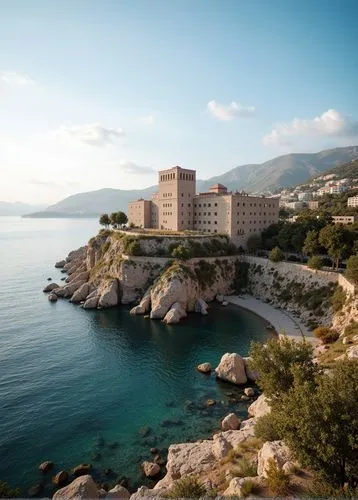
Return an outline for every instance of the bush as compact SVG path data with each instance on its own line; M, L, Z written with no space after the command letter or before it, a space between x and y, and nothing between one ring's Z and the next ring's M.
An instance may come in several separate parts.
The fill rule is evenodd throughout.
M241 493L242 497L246 497L247 496L251 493L253 492L255 485L253 481L249 479L246 479L241 487Z
M321 269L323 265L322 260L319 256L311 256L307 263L308 267L312 269L317 270Z
M258 418L254 429L256 437L261 439L266 442L267 441L274 441L282 439L277 428L277 424L274 417L274 414L270 413Z
M358 283L358 255L353 255L349 257L349 258L346 265L346 269L345 274L348 280L349 280L356 284Z
M289 476L284 473L277 465L274 459L270 458L268 462L268 468L266 469L267 477L267 483L270 495L277 497L282 497L288 495L289 492L290 482Z
M244 456L244 457L238 460L234 467L231 469L235 476L242 477L253 477L257 476L257 468L249 459Z
M284 257L283 253L280 249L280 248L276 246L271 251L269 257L272 262L278 262L282 261Z
M337 286L337 287L332 297L331 301L333 309L336 312L340 311L344 306L346 301L346 293L341 286Z
M171 253L171 256L180 260L187 260L191 258L191 254L189 250L186 246L180 244L173 249Z
M198 483L198 481L195 476L186 476L176 481L174 485L167 494L167 498L199 498L205 496L206 490L202 485Z
M329 344L335 342L339 337L339 333L334 330L328 327L321 326L316 328L313 332L316 337L320 339L323 343L324 344Z
M6 482L0 481L0 498L15 498L20 496L20 489L18 488L14 489L9 486Z
M135 240L130 242L126 245L125 252L129 255L134 256L138 256L142 255L141 247L139 242Z

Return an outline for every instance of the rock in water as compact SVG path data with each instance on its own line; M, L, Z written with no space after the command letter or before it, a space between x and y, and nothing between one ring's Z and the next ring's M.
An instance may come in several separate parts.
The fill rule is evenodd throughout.
M32 498L33 497L39 496L42 492L44 487L43 484L39 483L34 486L30 488L29 488L28 492L28 496Z
M55 475L52 479L52 483L60 487L62 487L66 485L68 481L68 473L65 471L61 471Z
M43 292L46 293L50 292L56 289L57 288L59 288L59 285L56 283L52 283L48 284L48 285L44 287Z
M187 315L185 310L179 302L177 302L172 305L170 309L166 314L162 321L166 323L167 324L174 324L178 323L181 319L187 316Z
M51 293L50 295L49 293L48 300L51 302L56 302L58 299L57 295L55 293Z
M95 483L90 475L86 475L79 477L67 486L58 490L52 497L54 499L64 499L68 500L72 499L81 500L85 500L99 498L99 492L97 487Z
M98 307L106 308L111 307L118 305L118 281L115 279L109 279L100 290L101 294L98 303Z
M91 464L81 464L73 468L72 472L74 476L78 476L87 475L92 467Z
M244 391L245 395L249 397L253 397L255 393L254 392L253 388L249 387L247 388L245 388Z
M156 463L146 461L142 463L142 467L145 475L147 476L145 477L154 477L159 474L160 470L160 466Z
M98 296L93 296L95 297L87 298L87 299L83 305L83 308L86 309L93 309L97 308L98 304L99 298Z
M221 427L223 431L231 430L235 430L239 429L241 422L239 418L234 413L230 413L223 419L221 423Z
M197 367L197 369L199 372L207 374L211 372L212 368L210 363L208 362L204 362L206 363L199 364Z
M131 495L130 494L127 489L120 485L116 485L115 487L108 491L107 495L106 496L107 499L129 499Z
M65 260L61 260L55 263L55 268L63 268L66 263L66 261Z
M223 380L239 385L245 384L247 382L247 378L245 370L245 366L243 358L236 353L225 353L222 357L220 362L218 366L215 370L217 377Z
M46 473L52 469L54 465L53 462L49 461L45 461L39 465L39 470L44 473Z

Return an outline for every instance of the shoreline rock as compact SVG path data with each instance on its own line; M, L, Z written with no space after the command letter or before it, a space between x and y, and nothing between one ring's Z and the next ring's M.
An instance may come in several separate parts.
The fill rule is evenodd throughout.
M215 372L217 377L225 381L230 382L236 385L242 385L247 382L247 378L245 368L245 364L243 358L239 354L235 353L225 353L222 357L218 366L216 367Z

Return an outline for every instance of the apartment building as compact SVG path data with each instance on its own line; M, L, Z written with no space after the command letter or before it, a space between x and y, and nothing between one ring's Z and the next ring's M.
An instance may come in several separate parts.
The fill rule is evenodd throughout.
M352 197L348 197L347 204L348 207L358 207L358 196L354 196Z
M334 224L344 224L348 225L350 224L354 224L358 221L358 217L354 215L352 216L332 216L332 221L333 219Z
M139 227L178 231L187 230L194 230L206 233L219 234L227 233L236 244L244 245L251 234L260 232L271 224L278 222L279 208L279 198L269 198L261 196L251 196L245 193L229 192L226 187L221 184L215 184L206 192L196 194L196 171L175 167L159 172L158 183L158 192L153 195L151 201L140 200L129 202L128 213L129 222Z

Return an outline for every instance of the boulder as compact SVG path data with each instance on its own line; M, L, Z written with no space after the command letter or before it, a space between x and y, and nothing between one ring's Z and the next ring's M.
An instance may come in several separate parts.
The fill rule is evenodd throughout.
M46 293L47 293L51 292L57 288L59 288L59 285L56 283L51 283L49 284L43 288L43 292Z
M66 262L65 260L61 260L55 263L55 268L63 268L65 266Z
M241 423L239 418L237 417L235 413L231 413L226 416L226 418L225 416L221 422L221 427L223 431L231 430L235 430L239 429Z
M79 477L73 481L67 486L58 490L53 496L53 500L60 499L64 499L68 500L72 499L81 500L85 500L99 498L99 491L96 484L90 475L84 475Z
M212 452L217 460L221 460L223 458L228 455L228 454L233 448L231 444L228 440L226 440L222 433L219 433L214 435L213 439Z
M352 340L350 338L346 337L342 339L342 343L343 345L347 345L352 343Z
M143 297L139 304L131 309L130 314L138 315L143 314L145 314L150 311L151 301L151 286L146 292Z
M215 298L216 301L220 303L222 303L224 300L224 296L220 294L217 294Z
M27 493L30 498L39 496L42 492L44 488L44 485L41 483L39 483L29 488Z
M52 479L52 483L60 487L62 487L66 485L68 481L68 473L65 471L59 471Z
M69 276L66 280L66 281L71 282L78 281L82 281L87 282L89 278L89 272L81 269L78 271L80 272L76 272Z
M258 372L255 370L251 370L249 366L249 363L251 359L251 357L243 357L245 368L246 375L249 381L254 382L255 382L258 380L259 376Z
M208 304L201 298L200 298L196 300L194 308L195 308L195 312L197 312L203 315L207 315L208 314L207 310L208 308Z
M118 484L115 487L108 491L108 492L105 498L108 499L127 499L131 496L128 490L122 486Z
M233 497L244 498L246 494L245 488L245 484L248 480L249 481L255 482L256 476L255 478L247 477L244 478L236 477L232 479L231 479L230 483L227 489L221 494L225 497L226 496Z
M211 372L212 368L210 363L209 362L205 362L203 363L198 365L197 368L197 369L199 372L207 374Z
M354 345L348 349L346 353L348 358L351 359L358 359L358 345Z
M162 499L167 497L167 489L163 488L154 489L150 489L146 486L142 486L138 488L137 492L131 495L131 500L147 499L150 498L154 500L157 499Z
M39 465L39 470L44 473L46 473L52 469L54 465L54 463L50 461L45 461Z
M255 394L254 389L250 387L244 389L244 394L249 397L253 397Z
M57 295L54 293L52 293L48 295L48 300L51 302L56 302L58 299Z
M95 297L87 298L82 307L85 309L93 309L97 308L99 299L99 296L93 296Z
M79 303L85 300L87 297L90 291L90 285L87 281L77 289L74 293L71 299L72 304L73 303Z
M179 302L175 302L171 307L164 317L163 320L166 324L174 324L178 323L181 319L187 316L186 312L183 307Z
M100 297L98 303L98 307L106 308L111 307L118 305L118 294L119 290L118 283L117 279L111 279L106 281L104 285L100 287Z
M79 281L72 282L62 287L60 287L54 290L54 293L59 297L67 298L71 297L76 290L80 288L80 286L84 284L87 281L83 280L79 280Z
M281 441L271 441L273 442L266 441L258 453L258 465L257 472L259 476L267 477L267 468L269 464L269 460L272 459L274 460L279 468L282 468L285 463L291 460L291 454L289 448Z
M236 353L227 353L223 355L219 364L215 370L217 377L223 380L239 385L245 384L247 382L247 378L245 370L245 366L243 358Z
M77 477L78 476L87 475L92 467L91 464L80 464L73 468L72 471L73 475Z
M160 471L160 467L157 463L146 461L142 463L142 468L144 473L146 477L154 477L158 475Z
M268 401L265 396L264 394L261 394L256 401L254 401L248 408L248 414L257 418L261 417L267 414L271 411Z

